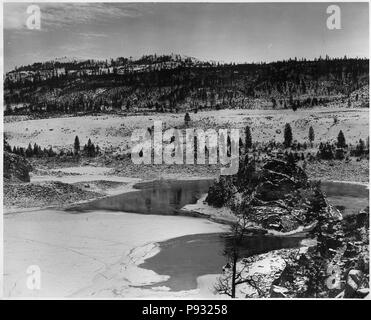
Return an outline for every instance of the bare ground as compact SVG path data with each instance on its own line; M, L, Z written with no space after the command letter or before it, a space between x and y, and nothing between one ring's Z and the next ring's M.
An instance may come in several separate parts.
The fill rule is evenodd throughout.
M102 196L103 194L91 191L87 191L73 185L56 181L51 182L4 184L4 203L5 211L12 211L18 208L41 208L50 206L61 207L67 204L75 203L80 201L87 200Z

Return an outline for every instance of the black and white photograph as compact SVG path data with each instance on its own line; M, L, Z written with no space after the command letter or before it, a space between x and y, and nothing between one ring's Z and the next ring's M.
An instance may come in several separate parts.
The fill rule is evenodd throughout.
M208 312L227 316L228 310L223 301L234 299L369 299L369 2L54 2L3 1L2 6L2 164L2 294L4 299L86 299L215 300ZM162 314L174 319L178 311L170 307L159 308L149 305L140 312L150 315ZM186 311L203 315L202 307L195 305Z

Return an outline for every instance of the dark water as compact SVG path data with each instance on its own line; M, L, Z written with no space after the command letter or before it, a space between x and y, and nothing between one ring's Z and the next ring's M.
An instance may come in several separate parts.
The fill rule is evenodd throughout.
M321 182L321 190L325 193L330 204L334 205L336 207L342 212L343 216L360 213L358 211L365 209L369 204L369 190L366 186L346 183L334 182Z
M146 260L140 267L152 270L158 274L170 276L169 280L155 285L157 286L165 285L174 291L193 289L197 287L196 277L207 274L219 274L227 261L223 253L228 243L228 235L218 233L216 234L203 234L193 235L176 238L160 243L161 251L156 255ZM196 203L201 196L206 193L213 180L189 180L185 181L173 180L159 180L159 181L139 183L135 187L139 190L120 195L108 197L77 206L71 210L109 210L148 214L179 214L179 209L188 204ZM338 207L344 215L356 213L368 206L369 196L369 190L364 186L334 182L322 182L322 189L326 194L330 203ZM245 257L278 249L285 248L299 247L303 238L295 237L250 236L246 238L241 248Z
M75 206L71 210L108 210L148 214L174 215L179 213L179 211L184 205L196 203L199 198L207 192L214 180L160 180L156 181L139 183L134 187L139 190L101 199ZM326 194L329 202L340 209L344 216L356 213L368 206L369 200L369 191L366 186L335 182L322 182L321 187Z
M226 258L223 254L225 248L229 246L228 234L213 233L211 234L199 234L175 238L160 243L161 251L156 255L146 260L140 267L151 270L161 275L167 275L171 277L168 280L157 284L154 286L168 286L172 291L189 290L197 288L197 277L208 274L220 274L224 265L226 264ZM241 255L247 257L256 254L264 253L277 249L299 247L300 243L303 238L295 237L250 236L245 238L241 246Z
M213 233L215 234L202 234L186 236L172 239L160 243L160 247L161 251L156 255L146 260L140 267L151 270L161 275L167 275L171 277L168 280L157 284L154 286L168 286L172 291L189 290L197 288L197 277L207 274L219 274L226 263L226 257L222 254L229 245L229 238L227 234ZM344 215L358 212L366 207L369 201L369 190L364 186L334 182L322 182L322 189L326 194L330 203L341 208ZM305 238L299 237L250 236L245 238L241 246L241 255L245 257L283 248L287 248L300 247L301 241Z
M147 214L159 214L164 215L177 214L178 210L188 204L194 204L201 196L207 192L214 180L187 180L183 181L177 180L159 180L159 181L140 183L135 186L139 190L97 200L74 207L75 210L108 210L129 212Z

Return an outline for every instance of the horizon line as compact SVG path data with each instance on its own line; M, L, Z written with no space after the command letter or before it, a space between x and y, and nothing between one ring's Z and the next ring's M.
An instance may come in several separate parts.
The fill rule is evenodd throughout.
M288 57L284 59L259 61L235 61L231 60L227 62L227 61L218 60L212 59L206 59L200 58L193 56L176 53L170 53L162 54L153 53L149 54L144 54L135 57L131 56L126 57L122 56L102 58L82 58L74 56L60 56L42 61L36 61L29 64L17 66L13 66L7 73L11 72L23 67L31 66L37 63L44 63L53 62L53 60L64 58L83 62L91 60L99 62L100 61L105 61L114 60L120 58L132 58L131 60L135 61L140 59L146 56L152 56L156 55L160 57L163 56L175 56L179 55L188 58L194 58L204 63L211 62L223 65L234 64L238 65L255 64L270 64L289 61L308 61L306 62L322 60L348 59L352 59L367 60L370 58L365 56L361 57L357 56L349 56L345 54L341 56L328 56L326 53L324 56L320 55L317 57Z

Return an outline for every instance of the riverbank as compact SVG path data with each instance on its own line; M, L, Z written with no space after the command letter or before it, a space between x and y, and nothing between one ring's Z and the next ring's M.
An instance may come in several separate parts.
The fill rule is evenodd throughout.
M134 164L128 154L117 155L113 153L107 153L92 159L69 160L47 159L49 158L30 159L32 165L35 169L36 175L45 176L56 176L65 174L64 169L79 168L84 171L85 166L89 168L93 167L104 170L104 174L108 176L148 180L169 179L210 178L215 179L220 176L220 165L190 165L186 164L168 165L165 164L157 165ZM363 183L369 183L369 160L363 159L358 162L356 158L352 158L348 163L344 160L318 161L306 161L306 169L309 179L313 180L340 181L351 181ZM302 165L301 160L298 165ZM314 154L318 151L313 150Z
M124 193L135 190L132 186L136 183L142 180L140 179L113 176L107 174L108 170L102 167L88 166L83 167L76 167L62 168L46 171L38 170L30 175L32 180L28 183L4 183L4 214L52 207L57 208L64 208L69 205L90 201L107 196Z

